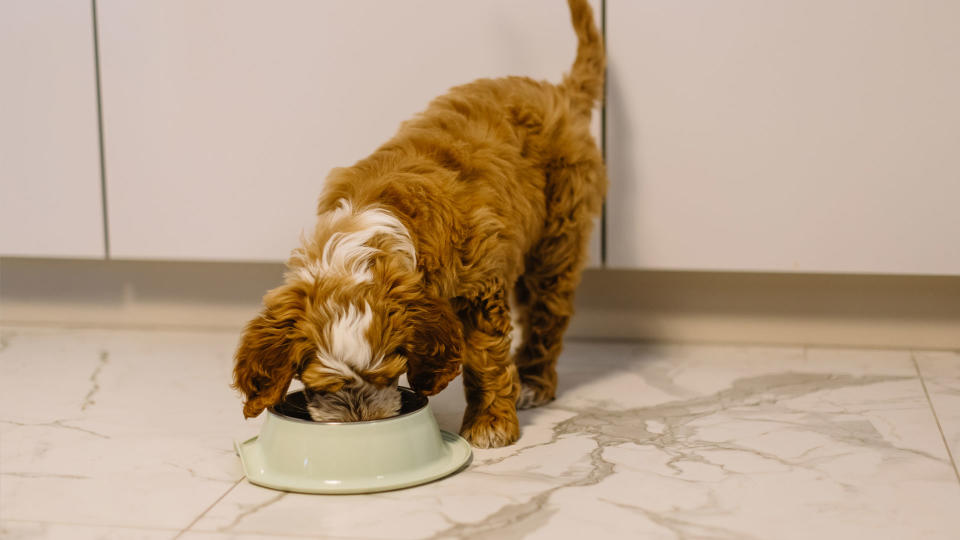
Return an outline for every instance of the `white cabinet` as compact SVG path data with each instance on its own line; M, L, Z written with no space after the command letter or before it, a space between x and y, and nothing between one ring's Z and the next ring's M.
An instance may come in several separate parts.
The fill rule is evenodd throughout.
M608 199L608 264L619 268L934 274L960 274L960 3L952 1L836 0L830 2L726 0L607 0L607 35L610 65L607 137L611 189Z
M98 137L98 125L92 13L90 0L6 0L0 4L0 183L0 256L103 257L105 253Z
M451 86L486 76L518 74L558 81L574 60L576 42L565 3L553 0L519 1L420 0L416 1L210 0L99 0L101 66L109 223L113 257L135 259L282 260L296 244L301 230L313 228L315 203L326 175L332 167L350 165L386 141L401 123Z

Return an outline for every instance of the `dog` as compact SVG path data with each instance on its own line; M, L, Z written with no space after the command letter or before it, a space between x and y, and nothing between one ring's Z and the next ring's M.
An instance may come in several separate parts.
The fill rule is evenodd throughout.
M519 437L518 409L539 406L554 399L557 385L556 363L573 309L574 294L585 262L592 223L601 210L607 183L602 154L590 132L590 117L603 92L605 59L602 41L587 0L567 0L579 45L572 69L557 86L523 77L483 79L455 88L432 101L424 112L402 124L397 134L368 157L347 168L332 170L319 197L317 226L290 255L283 284L264 295L262 312L246 326L235 355L233 386L245 395L244 415L249 418L282 401L293 378L303 381L311 418L320 421L360 421L394 416L400 408L399 377L405 373L412 389L426 396L439 392L462 371L467 404L460 433L477 448L511 445Z

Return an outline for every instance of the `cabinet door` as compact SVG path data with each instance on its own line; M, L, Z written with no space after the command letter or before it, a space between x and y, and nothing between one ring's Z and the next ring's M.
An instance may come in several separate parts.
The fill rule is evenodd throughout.
M727 270L925 274L960 274L960 2L932 0L816 1L607 0L609 57L608 160L612 184L608 206L608 262L611 266L653 269Z
M105 253L98 137L98 122L92 10L90 0L7 0L0 4L0 120L0 256L103 257Z
M557 81L573 62L576 42L565 3L548 0L526 1L407 0L403 1L223 0L99 0L106 164L112 248L115 257L217 260L285 260L303 229L313 229L316 200L330 168L351 165L391 137L400 124L450 87L482 77L520 74Z

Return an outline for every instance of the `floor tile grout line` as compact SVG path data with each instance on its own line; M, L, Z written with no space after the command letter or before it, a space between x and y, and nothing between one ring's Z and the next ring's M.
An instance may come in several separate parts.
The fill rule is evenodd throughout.
M923 375L916 358L915 351L910 350L910 358L913 363L929 406L940 434L949 459L959 484L960 482L960 470L954 457L942 426L931 398Z
M204 516L218 504L242 482L247 477L243 476L230 487L192 521L177 534L172 540L176 540L180 538L202 519Z

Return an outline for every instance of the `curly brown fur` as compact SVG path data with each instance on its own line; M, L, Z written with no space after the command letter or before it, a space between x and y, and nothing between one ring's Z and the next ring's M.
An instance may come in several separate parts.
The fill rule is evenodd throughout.
M428 395L442 390L463 368L467 403L462 432L475 446L490 447L511 444L519 435L516 407L541 405L554 397L557 383L555 366L572 310L573 295L585 260L590 229L605 196L606 176L600 152L589 130L591 111L603 89L604 49L587 0L568 0L579 45L572 72L558 86L521 77L481 80L456 88L433 101L423 113L402 125L396 136L353 167L332 170L320 198L316 231L290 258L285 284L264 297L265 311L247 326L236 355L235 384L247 397L244 414L251 417L281 400L292 378L299 376L325 410L349 419L388 415L386 394L404 371L415 390ZM511 297L526 327L516 333L511 326ZM381 396L376 407L356 405L373 395ZM523 336L523 344L511 343L511 334Z

